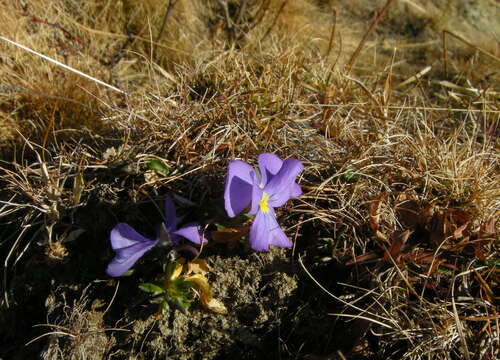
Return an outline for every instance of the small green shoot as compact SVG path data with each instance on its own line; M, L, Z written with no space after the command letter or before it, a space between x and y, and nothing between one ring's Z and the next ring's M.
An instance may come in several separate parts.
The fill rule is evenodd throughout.
M169 312L171 308L177 309L186 315L197 295L203 307L218 313L226 313L224 305L212 297L210 287L207 280L204 275L208 270L208 266L205 261L199 259L183 265L181 261L175 261L167 264L164 268L164 273L159 281L140 284L139 288L151 295L150 301L154 303L160 303L160 312L165 315Z
M169 174L170 170L161 160L154 158L156 159L151 159L146 165L149 170L153 170L154 171L158 174L162 176L166 176Z

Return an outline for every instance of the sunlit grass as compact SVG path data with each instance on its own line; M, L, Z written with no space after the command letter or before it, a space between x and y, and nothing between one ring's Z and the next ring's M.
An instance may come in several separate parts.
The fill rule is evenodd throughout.
M123 1L118 2L72 1L31 1L27 9L13 1L0 5L1 35L127 93L120 93L5 42L0 43L0 146L5 157L0 161L0 234L4 234L3 306L12 306L9 284L25 258L30 255L30 244L38 235L49 259L72 257L65 246L74 212L95 198L110 207L120 201L147 201L171 190L204 205L222 196L224 173L229 159L253 160L261 152L276 152L282 157L299 157L306 169L300 181L305 195L279 216L289 237L297 242L291 257L317 253L315 237L329 239L318 252L323 260L356 269L339 294L329 288L333 302L346 295L343 312L325 317L326 321L360 317L372 322L380 351L401 358L485 358L499 356L495 343L499 335L495 290L498 286L498 210L500 202L498 139L499 113L498 55L490 30L461 26L454 7L416 0L395 2L353 59L353 54L373 18L373 11L386 1L335 2L331 1L230 1L226 9L220 1ZM146 165L154 157L170 171L152 175ZM442 39L443 28L457 35ZM319 254L308 265L319 265ZM485 13L480 24L490 19Z

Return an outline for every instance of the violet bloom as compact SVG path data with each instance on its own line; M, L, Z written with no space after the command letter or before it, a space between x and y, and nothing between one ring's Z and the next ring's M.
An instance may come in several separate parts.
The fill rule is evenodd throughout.
M116 254L114 258L108 266L106 271L109 276L116 277L121 276L135 264L145 253L153 248L159 242L159 238L152 240L145 237L135 231L132 227L125 223L118 223L112 230L110 234L110 239L112 247ZM201 238L198 224L189 224L184 227L177 230L177 225L178 221L174 204L171 198L167 196L165 200L164 208L165 212L165 227L168 235L173 243L178 243L181 238L185 238L194 243L201 244Z
M291 247L291 242L278 224L274 208L284 205L290 198L300 196L302 192L300 186L296 183L296 179L303 169L303 165L299 160L291 158L283 161L273 153L264 153L259 155L258 160L260 175L248 164L242 161L236 160L230 162L226 179L224 198L226 211L230 217L234 217L250 206L250 214L257 214L250 230L250 244L253 249L259 251L268 251L270 245L281 247Z

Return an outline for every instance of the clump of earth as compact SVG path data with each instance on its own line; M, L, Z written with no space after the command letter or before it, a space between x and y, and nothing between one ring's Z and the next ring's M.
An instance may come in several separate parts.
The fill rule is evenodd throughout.
M297 268L283 250L275 249L268 253L254 253L245 257L230 255L213 255L206 258L212 270L208 275L214 296L223 302L227 309L227 314L216 314L196 305L185 313L179 310L172 310L164 316L158 314L156 305L149 303L142 292L134 290L132 281L122 280L111 305L104 299L115 291L118 279L90 283L84 290L74 286L61 286L51 292L46 301L48 316L53 325L51 329L57 333L51 335L48 344L42 352L46 359L58 358L56 354L69 359L89 358L96 359L112 355L118 358L159 358L184 359L201 358L206 359L239 357L243 359L266 358L272 353L282 352L285 341L281 336L291 334L290 329L282 326L289 326L292 306L295 310L298 302L308 302L299 299Z

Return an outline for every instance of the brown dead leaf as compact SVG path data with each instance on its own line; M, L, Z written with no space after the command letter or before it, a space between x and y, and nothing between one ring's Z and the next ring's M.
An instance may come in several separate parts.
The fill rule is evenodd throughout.
M464 210L458 209L437 210L430 221L430 240L436 244L441 244L446 239L450 238L459 239L465 236L466 230L468 229L472 215Z
M485 261L487 257L487 256L483 250L482 243L484 241L476 241L474 244L474 256L478 259L482 261Z
M480 236L481 238L485 237L489 237L495 234L496 232L496 224L499 218L500 212L499 210L499 212L483 223L480 228Z
M377 239L385 243L390 244L390 242L385 234L379 229L380 221L380 211L382 203L386 196L386 193L381 193L375 198L371 201L370 206L370 211L369 220L371 229L374 231L374 234Z
M376 230L375 233L376 238L384 242L389 243L389 241L385 234L383 234L380 230Z
M377 231L379 227L380 219L380 211L382 203L386 196L386 193L380 193L376 198L371 201L370 206L370 226L373 231Z
M464 230L468 227L469 223L467 222L456 229L454 230L453 235L455 239L458 239L462 237L463 235Z
M392 263L391 258L395 261L398 262L401 256L402 250L408 239L411 232L410 230L407 230L403 232L393 232L391 236L391 245L389 249L384 253L384 260L389 263Z
M242 227L237 227L225 229L224 230L212 231L211 234L212 239L217 243L226 244L229 248L233 248L237 245L239 241L244 239L247 236L249 228L248 226L240 226Z
M407 260L415 262L417 264L428 264L432 262L434 258L434 253L430 252L422 252L420 253L404 254L403 257Z
M398 220L402 224L403 228L415 229L417 226L426 222L426 216L419 201L411 194L405 192L398 195L396 199L396 205L395 210Z
M478 259L482 261L486 260L487 256L491 251L492 243L493 245L494 240L498 238L497 234L496 225L498 220L498 216L497 216L500 212L499 212L481 224L479 231L476 233L471 235L471 239L473 240L474 248L474 256Z
M462 238L457 242L451 242L445 243L442 247L442 248L454 253L460 253L469 247L472 248L470 238L467 236Z
M431 267L428 271L428 274L429 276L434 274L445 261L445 260L439 258L435 258L435 260L431 263Z
M464 232L467 228L472 218L472 214L463 210L459 209L453 209L448 212L448 217L451 224L451 228L453 229L453 236L458 239L464 236Z
M435 212L432 218L430 219L428 228L430 233L430 241L436 244L440 244L443 241L445 237L444 228L444 212L440 210Z
M376 254L372 252L367 252L369 253L362 254L350 260L345 263L346 266L366 264L376 262L380 260L380 257Z
M481 285L481 289L484 295L489 302L494 303L495 294L494 293L488 284L483 278L480 274L479 272L475 272L475 275Z

